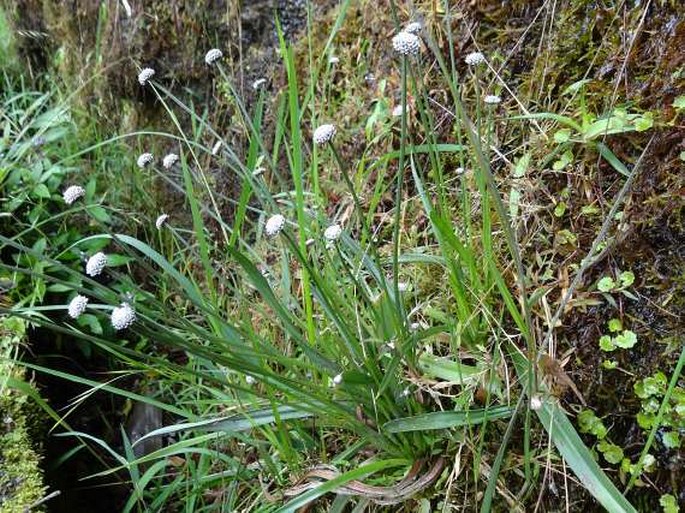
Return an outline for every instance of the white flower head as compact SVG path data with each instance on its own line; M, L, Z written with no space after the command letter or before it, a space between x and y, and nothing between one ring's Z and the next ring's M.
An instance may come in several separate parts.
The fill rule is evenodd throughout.
M169 153L164 157L162 162L165 169L169 169L179 160L179 156L177 154L173 153Z
M476 66L485 63L485 56L480 52L472 52L467 54L464 60L467 65L472 66Z
M336 127L332 124L323 124L316 128L314 132L313 137L314 142L318 145L323 145L328 142L332 140L336 133Z
M245 380L247 385L253 385L256 383L256 379L252 376L248 375L246 375Z
M146 167L151 163L154 161L154 157L152 153L147 153L147 152L142 154L138 157L137 162L138 167L142 169Z
M337 374L337 375L333 377L332 381L334 386L337 386L341 384L343 380L343 378L342 374Z
M411 331L417 331L421 328L421 324L417 322L412 322L409 327Z
M89 299L88 297L81 295L76 295L70 302L68 306L68 314L71 318L76 319L85 312Z
M459 167L455 169L455 174L458 175L463 175L465 173L465 169L463 167Z
M265 78L261 78L256 80L252 83L252 87L255 91L261 88L267 81Z
M530 409L534 411L535 411L539 410L542 406L543 405L543 401L542 396L538 394L533 394L530 400Z
M406 292L409 288L409 284L406 282L398 282L397 286L400 293Z
M417 35L421 31L423 27L421 23L419 22L412 22L408 24L407 24L404 29L403 31L408 33L411 34Z
M63 193L63 198L66 204L70 205L85 195L85 189L80 186L72 185L67 188Z
M207 65L210 65L217 61L223 57L223 53L219 49L213 48L215 49L211 49L206 53L205 57L205 61Z
M274 237L278 235L282 230L285 224L285 217L279 214L277 214L270 217L267 221L265 225L265 231L266 235L270 237Z
M409 396L411 392L409 388L407 387L401 392L401 396L403 397L407 397Z
M139 73L138 78L138 80L140 84L140 85L144 86L155 74L155 70L151 68L145 68Z
M392 42L393 49L398 53L405 56L416 55L420 52L420 40L417 35L404 31L402 31L393 37Z
M341 226L337 224L334 224L327 227L323 235L327 242L332 243L338 240L342 234L342 230Z
M211 151L212 155L216 155L218 154L220 150L222 145L222 141L220 140L219 139L214 145Z
M392 116L395 117L401 117L403 113L404 112L408 112L409 109L404 110L401 104L399 104L394 107L392 111Z
M129 327L136 321L136 315L135 311L129 303L123 303L118 307L114 308L111 315L111 323L115 330L119 331Z
M157 218L155 222L155 227L159 230L163 227L167 220L168 220L169 216L168 214L162 214L157 217Z
M483 100L485 104L492 105L496 105L500 103L502 98L496 95L486 95Z
M334 65L339 63L339 58L335 56L330 56L328 60L329 64Z
M102 252L97 252L89 258L86 264L86 274L89 276L94 277L98 275L102 272L105 267L107 263L107 259L106 255Z

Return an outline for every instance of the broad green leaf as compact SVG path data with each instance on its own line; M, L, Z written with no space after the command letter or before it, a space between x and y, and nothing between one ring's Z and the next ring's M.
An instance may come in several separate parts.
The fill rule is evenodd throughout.
M462 384L473 384L478 382L480 376L485 370L473 365L469 365L447 358L436 357L427 353L423 353L419 358L420 365L426 375L433 378L439 378L446 381Z
M396 419L389 421L382 427L390 433L397 433L415 431L435 430L480 424L487 421L509 417L513 413L514 408L506 406L496 406L489 408L477 409L465 411L449 411L433 412L411 417Z
M286 405L277 407L278 415L277 420L273 408L266 408L257 410L247 411L229 416L209 419L196 422L176 424L157 429L146 434L135 442L134 446L144 440L157 436L186 431L202 431L235 433L251 429L260 426L284 420L308 418L314 414Z
M596 462L591 452L585 445L561 407L555 400L543 401L542 407L535 411L558 451L582 484L609 513L637 513L637 511L620 492ZM523 383L527 382L529 364L526 358L521 354L517 348L512 347L510 352L514 362L517 374Z

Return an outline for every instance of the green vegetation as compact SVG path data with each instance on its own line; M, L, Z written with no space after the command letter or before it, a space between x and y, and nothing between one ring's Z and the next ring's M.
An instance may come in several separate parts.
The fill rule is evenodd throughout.
M39 466L40 461L35 443L31 434L36 432L36 425L41 417L35 413L36 408L23 392L32 385L25 382L22 368L12 363L12 359L17 355L21 347L26 341L26 331L25 324L21 319L2 316L0 320L0 412L2 412L2 424L0 428L0 459L2 471L0 475L0 510L7 513L21 513L30 507L32 511L42 511L40 504L45 491Z
M669 458L681 452L685 397L682 319L684 271L678 243L683 233L677 139L683 111L677 84L684 65L664 76L674 90L661 104L618 91L650 71L612 64L616 78L603 78L620 30L642 31L641 7L595 17L589 2L571 1L533 17L516 1L506 13L496 6L477 12L478 30L449 2L420 2L411 18L404 3L342 2L328 13L308 6L305 31L295 41L282 31L297 21L277 22L271 75L251 76L265 55L222 41L208 12L166 41L181 57L164 62L154 36L175 11L156 2L148 13L132 12L124 37L107 46L124 14L101 2L93 25L81 30L57 12L51 23L58 42L39 81L8 73L2 99L0 274L5 295L0 313L56 340L50 350L100 370L66 371L59 360L12 353L2 361L78 388L72 397L47 402L12 380L8 389L31 396L55 422L56 437L74 443L53 465L57 467L88 453L97 464L76 478L126 490L116 498L118 511L324 511L581 510L598 504L612 512L676 510L684 476L669 474ZM91 431L78 418L95 412L106 428ZM572 50L562 29L580 31ZM502 20L527 20L510 34ZM126 59L124 38L136 47ZM114 411L104 411L103 397L112 402ZM645 81L645 95L658 86Z

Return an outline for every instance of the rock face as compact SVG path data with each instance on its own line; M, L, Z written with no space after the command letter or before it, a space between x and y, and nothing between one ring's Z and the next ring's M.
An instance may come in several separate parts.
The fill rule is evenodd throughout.
M277 45L274 11L279 18L284 33L289 39L306 25L306 2L302 0L252 0L240 2L233 0L155 0L148 2L129 2L132 8L129 12L122 2L74 2L73 8L65 9L61 3L36 0L0 1L20 36L18 40L21 50L29 59L33 68L39 71L50 63L56 67L61 79L75 90L82 87L79 97L85 105L97 104L100 111L106 114L122 112L117 103L125 99L150 103L153 98L136 82L139 68L150 67L156 70L158 79L194 88L206 79L207 67L203 58L209 48L219 48L224 52L234 74L240 73L245 59L256 53L268 52Z
M132 445L141 438L151 432L163 426L163 419L162 410L152 405L142 402L136 402L132 410L127 424L126 431ZM135 457L140 457L149 454L162 447L162 437L149 437L133 447Z

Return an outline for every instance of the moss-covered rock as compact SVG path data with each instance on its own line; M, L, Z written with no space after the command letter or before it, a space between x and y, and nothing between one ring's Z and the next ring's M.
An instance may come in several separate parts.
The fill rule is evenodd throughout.
M34 430L30 427L35 421L34 413L27 397L12 386L14 382L23 380L23 370L12 362L25 338L25 322L17 317L0 317L0 510L4 513L23 513L30 506L37 504L44 495L46 488L43 484L42 473L39 466L40 458L38 451L39 445L31 438ZM32 506L31 511L43 511Z

